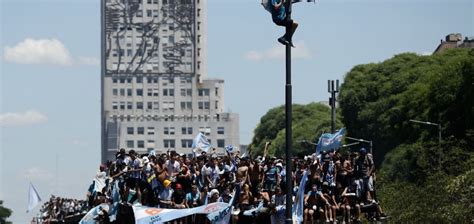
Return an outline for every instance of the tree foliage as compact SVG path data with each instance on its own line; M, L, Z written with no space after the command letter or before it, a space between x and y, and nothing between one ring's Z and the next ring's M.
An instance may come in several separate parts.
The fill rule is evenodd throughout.
M474 49L453 49L441 54L424 56L408 53L398 55L381 63L356 66L346 75L339 98L343 120L349 135L374 140L374 157L380 168L377 177L377 194L386 212L390 214L392 223L468 223L474 221L474 164L474 96L473 92L474 74ZM427 126L409 122L411 119L441 123L443 138L442 145L438 141L438 130L436 126Z
M0 224L8 224L12 222L7 222L6 219L11 216L12 212L11 210L5 207L3 207L3 202L4 201L0 200Z
M400 146L388 153L380 171L377 183L379 199L387 212L391 215L392 223L468 223L474 220L474 189L474 151L465 141L454 138L444 142L440 148L438 142L418 143Z
M474 50L460 49L453 49L445 53L428 56L421 56L410 53L404 53L378 64L357 65L346 76L340 92L339 99L343 121L350 136L374 140L375 156L377 164L381 163L385 154L398 145L404 143L411 143L421 140L432 140L438 137L438 127L419 125L408 121L411 119L429 121L437 123L441 123L443 136L453 136L457 138L466 139L472 144L473 140L474 112L473 76L474 72Z
M330 132L331 128L330 109L329 107L318 103L311 103L306 105L294 104L292 112L292 131L293 147L292 151L294 156L302 156L314 153L315 147L312 145L302 142L304 140L315 142L323 132ZM262 155L265 142L270 141L273 143L269 148L269 153L276 156L283 156L285 149L285 107L282 106L270 109L262 118L254 131L254 135L250 147L253 155ZM335 126L338 128L342 127L342 124L338 118Z

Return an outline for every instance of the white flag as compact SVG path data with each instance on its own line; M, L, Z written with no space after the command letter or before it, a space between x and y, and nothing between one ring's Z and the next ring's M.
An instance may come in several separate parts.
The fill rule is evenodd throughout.
M31 211L36 205L38 205L41 200L41 199L37 191L31 182L30 183L29 190L28 201L28 205L27 212Z

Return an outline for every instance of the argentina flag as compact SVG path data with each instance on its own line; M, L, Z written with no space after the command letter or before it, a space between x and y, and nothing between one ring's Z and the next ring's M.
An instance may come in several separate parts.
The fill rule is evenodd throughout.
M192 146L194 152L197 153L206 152L212 147L205 135L200 132L199 133L195 138L194 138Z
M332 149L337 150L340 146L343 137L345 133L345 129L343 128L334 134L326 133L322 134L320 138L319 139L316 149L316 154L318 155L323 151L327 151Z

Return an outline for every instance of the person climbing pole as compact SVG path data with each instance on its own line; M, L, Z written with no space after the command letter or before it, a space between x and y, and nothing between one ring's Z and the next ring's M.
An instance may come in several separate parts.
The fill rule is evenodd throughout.
M285 33L282 37L278 38L278 42L279 42L284 45L288 45L288 44L293 47L294 47L292 40L293 35L296 30L298 26L298 22L297 24L293 19L288 18L288 13L289 15L288 9L285 5L285 4L287 0L262 0L261 4L265 9L271 13L273 22L277 25L286 27L290 28L290 33L285 32Z

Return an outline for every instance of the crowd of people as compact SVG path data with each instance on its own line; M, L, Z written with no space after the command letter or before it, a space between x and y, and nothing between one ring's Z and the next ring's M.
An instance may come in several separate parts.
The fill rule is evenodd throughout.
M267 156L270 142L266 143L263 156L258 156L254 159L250 156L241 156L239 151L229 146L225 155L203 152L199 155L189 156L172 151L158 155L153 152L141 156L133 150L120 149L116 154L116 159L101 166L89 190L88 197L89 208L104 203L113 203L113 187L118 192L122 208L138 204L151 207L180 209L191 208L214 202L229 202L234 194L236 195L233 223L270 223L270 216L278 206L285 205L285 197L287 193L295 194L305 171L307 172L307 179L304 191L304 223L359 223L364 214L370 220L379 220L387 218L376 199L374 186L375 176L375 168L372 155L363 148L357 152L343 153L336 151L329 151L292 160L292 177L294 189L286 189L285 161L281 158ZM176 220L177 223L209 223L205 217L195 216ZM235 193L237 184L241 190ZM127 212L118 212L117 217ZM105 215L112 211L104 211ZM250 215L245 211L253 211Z
M38 216L33 218L33 223L49 223L56 222L60 220L64 220L72 216L84 214L89 210L88 206L87 201L83 200L72 199L57 197L52 195L49 200L44 203L40 209L40 212Z

